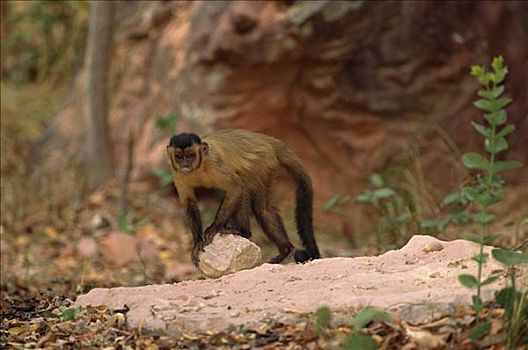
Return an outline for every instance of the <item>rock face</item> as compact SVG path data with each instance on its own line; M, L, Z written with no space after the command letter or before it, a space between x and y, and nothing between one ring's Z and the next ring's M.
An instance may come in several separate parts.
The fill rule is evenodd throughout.
M462 273L476 274L477 266L470 258L478 252L477 244L463 240L446 242L427 236L414 236L402 249L387 252L375 257L339 258L321 259L304 264L278 265L266 264L213 280L187 281L172 285L157 285L129 288L95 289L77 299L79 305L92 305L105 304L112 308L121 308L125 303L130 309L127 315L130 326L139 326L172 334L183 332L197 333L208 330L219 331L232 325L252 328L270 320L292 323L309 314L321 306L328 306L337 313L336 323L349 323L353 312L364 306L370 305L382 308L399 315L405 321L417 324L430 321L454 312L458 307L470 305L472 291L465 288L457 281L457 276ZM503 278L483 288L483 300L491 300L493 291L503 286ZM484 267L483 276L489 276L492 270L503 270L502 266L491 260ZM524 279L519 282L526 287L528 281Z
M415 151L408 148L409 143L420 146L420 166L432 187L450 191L466 173L453 165L453 141L463 152L482 148L482 139L469 123L482 115L471 103L476 97L476 83L468 73L471 64L487 64L493 55L503 54L509 69L506 92L515 101L507 108L509 118L518 127L509 137L505 158L528 162L528 145L526 115L528 108L528 71L525 66L528 56L526 15L528 11L528 2L330 1L240 1L120 2L125 17L118 25L116 37L135 38L117 41L113 65L118 86L112 98L109 122L116 160L125 165L128 130L133 131L135 142L133 178L151 176L152 169L164 166L166 137L156 126L156 116L174 115L181 131L207 132L216 128L239 127L267 133L283 140L300 156L313 178L316 202L325 203L336 194L352 196L365 189L367 175L407 156L414 157ZM79 76L76 89L38 150L51 149L51 155L34 157L49 165L49 175L42 174L38 180L52 182L39 187L64 186L51 193L68 193L79 188L76 173L60 167L78 163L83 134L79 117L82 113ZM344 221L355 233L363 233L372 222L349 203L351 218ZM508 179L527 179L525 168L508 173ZM339 224L344 217L334 214L332 227L348 231ZM61 181L46 180L55 178L61 173Z
M260 249L256 244L245 238L235 234L223 233L218 233L210 244L205 247L204 251L200 256L199 269L205 276L215 278L228 274L255 267L260 263L262 258Z

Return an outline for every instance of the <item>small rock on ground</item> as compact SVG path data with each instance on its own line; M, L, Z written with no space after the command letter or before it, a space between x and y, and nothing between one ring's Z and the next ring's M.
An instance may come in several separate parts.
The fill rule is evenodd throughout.
M256 244L245 238L239 235L226 233L225 234L219 233L214 237L212 242L205 247L204 251L200 256L199 269L205 276L214 278L233 273L246 269L250 269L256 266L260 263L262 258L260 249Z

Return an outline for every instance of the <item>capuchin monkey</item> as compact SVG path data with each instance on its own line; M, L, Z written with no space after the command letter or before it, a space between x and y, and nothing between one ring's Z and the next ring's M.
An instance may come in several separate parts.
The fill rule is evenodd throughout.
M295 251L294 258L297 263L319 258L320 254L314 236L312 217L312 208L313 194L311 180L299 158L290 151L284 143L270 136L243 130L232 129L215 132L202 140L194 133L184 133L173 136L170 140L167 151L173 179L186 214L193 238L192 262L198 266L200 253L220 229L233 228L246 238L251 237L250 218L252 212L265 235L278 247L279 254L272 259L269 263L280 263L290 254L294 247L288 238L283 221L277 209L271 201L271 185L279 169L283 166L297 183L295 216L298 233L305 249ZM213 223L203 232L195 191L199 187L219 189L225 193Z

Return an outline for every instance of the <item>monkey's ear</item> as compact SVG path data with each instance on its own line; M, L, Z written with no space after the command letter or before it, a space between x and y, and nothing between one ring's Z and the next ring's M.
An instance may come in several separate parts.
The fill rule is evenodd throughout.
M206 142L202 142L200 146L201 151L203 155L207 155L209 151L209 146Z

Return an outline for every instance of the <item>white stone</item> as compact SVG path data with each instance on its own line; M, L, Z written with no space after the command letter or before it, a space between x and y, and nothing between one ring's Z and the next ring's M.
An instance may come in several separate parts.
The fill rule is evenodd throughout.
M228 274L232 274L241 270L249 269L254 267L261 263L262 258L260 249L256 244L245 238L234 234L220 234L215 236L211 244L205 247L204 251L200 256L199 269L205 276L215 278Z

